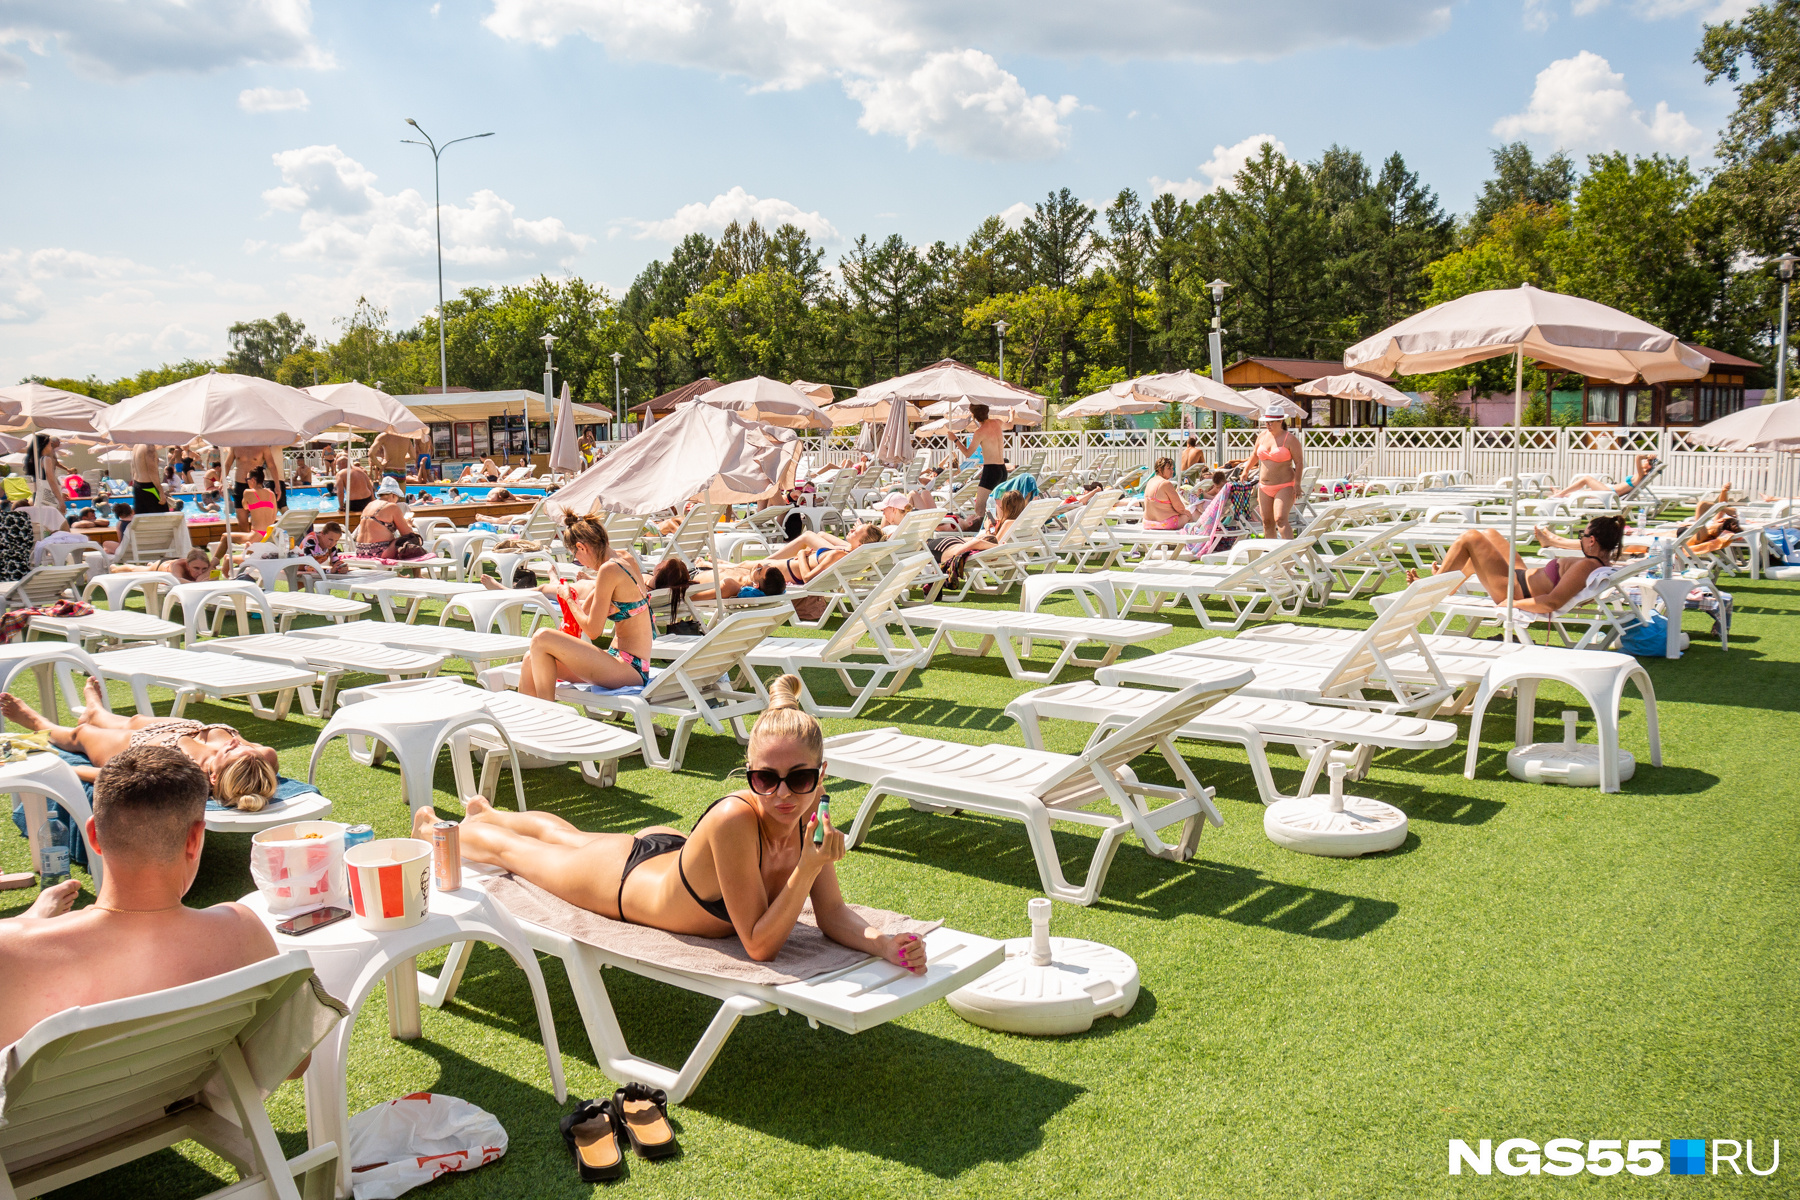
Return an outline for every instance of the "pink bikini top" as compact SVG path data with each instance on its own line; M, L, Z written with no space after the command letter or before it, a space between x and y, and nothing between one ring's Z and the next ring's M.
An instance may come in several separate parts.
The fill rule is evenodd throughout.
M1272 450L1258 448L1257 455L1261 461L1286 462L1292 458L1290 449L1283 444Z

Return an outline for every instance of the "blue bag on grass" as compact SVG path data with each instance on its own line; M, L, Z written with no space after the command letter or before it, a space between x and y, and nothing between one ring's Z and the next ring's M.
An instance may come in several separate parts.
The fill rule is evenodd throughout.
M1620 648L1623 652L1638 657L1666 657L1667 618L1658 612L1647 622L1628 631L1621 639Z

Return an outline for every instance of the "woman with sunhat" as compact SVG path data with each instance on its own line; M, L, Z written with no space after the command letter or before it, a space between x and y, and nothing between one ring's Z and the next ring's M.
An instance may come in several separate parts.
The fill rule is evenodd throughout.
M1288 539L1294 536L1291 520L1291 512L1297 500L1298 483L1304 469L1302 444L1298 436L1286 428L1286 414L1281 408L1270 406L1260 416L1262 428L1253 451L1259 470L1259 496L1264 536Z

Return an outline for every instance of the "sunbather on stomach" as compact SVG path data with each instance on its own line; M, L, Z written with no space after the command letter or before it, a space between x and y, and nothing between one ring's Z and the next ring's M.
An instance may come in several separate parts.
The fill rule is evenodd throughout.
M1513 572L1512 592L1516 610L1533 613L1557 613L1585 589L1589 576L1597 569L1611 566L1623 542L1625 522L1621 516L1594 517L1576 541L1584 554L1582 559L1553 558L1542 568L1529 571L1499 530L1476 528L1461 534L1433 569L1433 574L1456 570L1475 576L1493 600L1504 603L1508 594L1508 569ZM1409 569L1405 574L1409 585L1418 573Z
M610 918L684 934L714 937L737 936L753 960L770 961L780 952L810 896L818 928L833 940L922 974L925 968L924 944L914 935L885 936L872 929L845 904L834 869L845 853L844 835L818 814L825 768L820 724L798 707L799 679L784 675L771 686L771 704L752 729L747 754L746 787L714 801L688 834L660 825L635 835L585 832L551 813L498 811L480 797L470 799L461 829L461 852L473 861L499 866L573 904ZM415 813L415 833L424 837L437 816L429 807ZM814 833L822 824L824 837L815 845Z

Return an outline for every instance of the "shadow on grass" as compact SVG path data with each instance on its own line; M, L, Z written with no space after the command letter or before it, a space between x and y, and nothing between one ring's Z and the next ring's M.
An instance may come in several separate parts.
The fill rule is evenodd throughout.
M1397 904L1269 879L1254 869L1195 859L1182 863L1151 857L1128 840L1114 859L1094 908L1165 918L1181 915L1197 915L1314 938L1343 941L1379 927L1398 912ZM1014 822L965 814L950 819L897 808L874 823L869 840L855 852L958 872L1027 891L1037 891L1041 885L1023 827ZM1078 883L1085 878L1095 839L1057 830L1058 854L1065 877Z

